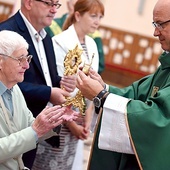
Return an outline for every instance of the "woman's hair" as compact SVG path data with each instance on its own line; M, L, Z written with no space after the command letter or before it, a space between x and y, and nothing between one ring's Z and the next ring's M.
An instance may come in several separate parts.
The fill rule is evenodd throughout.
M24 38L20 35L17 33L13 31L6 30L2 30L1 32L0 30L0 54L8 55L10 56L13 52L22 48L24 48L28 49L28 44Z
M79 0L75 3L74 7L74 11L72 15L71 13L66 20L63 25L62 30L66 30L68 27L76 22L75 16L75 12L79 12L81 16L85 13L88 12L92 13L96 13L100 12L104 17L104 7L103 3L99 0Z

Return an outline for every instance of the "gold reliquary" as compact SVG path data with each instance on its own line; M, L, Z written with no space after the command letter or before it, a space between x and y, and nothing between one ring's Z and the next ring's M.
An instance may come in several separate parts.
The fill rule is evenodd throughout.
M76 46L73 50L69 50L69 51L66 56L64 62L65 71L64 69L64 75L73 75L77 74L79 67L82 62L81 56L83 52L83 50L78 48L78 45L76 45ZM71 105L75 108L78 108L81 114L84 115L85 115L86 105L84 97L79 89L75 96L71 97L66 97L67 100L66 101L63 105L63 106L67 106ZM88 64L84 63L82 70L87 76L88 74L88 72L91 66L94 55L93 55L92 59L90 63L91 64Z

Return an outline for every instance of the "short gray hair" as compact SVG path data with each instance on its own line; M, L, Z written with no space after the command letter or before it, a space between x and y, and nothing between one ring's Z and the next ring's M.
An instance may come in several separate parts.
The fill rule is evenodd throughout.
M1 32L0 30L0 53L3 54L8 55L10 56L13 52L22 48L24 48L28 49L29 46L25 39L19 34L13 31L6 30L2 30Z

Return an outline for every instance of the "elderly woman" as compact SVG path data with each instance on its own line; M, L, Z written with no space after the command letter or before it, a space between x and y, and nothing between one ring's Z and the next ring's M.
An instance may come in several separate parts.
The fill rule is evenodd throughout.
M31 112L27 107L25 100L17 84L18 82L22 82L24 78L25 71L29 68L29 64L31 61L32 56L27 54L28 44L22 36L15 32L5 30L0 32L0 106L1 104L0 111L0 169L6 170L10 170L25 169L22 160L22 154L26 152L35 148L37 143L40 139L47 138L57 134L53 130L56 126L60 125L64 121L70 121L75 118L75 112L74 112L68 108L62 108L61 106L57 105L53 107L45 107L35 120ZM61 94L60 98L66 98ZM66 115L66 113L70 113L70 115Z

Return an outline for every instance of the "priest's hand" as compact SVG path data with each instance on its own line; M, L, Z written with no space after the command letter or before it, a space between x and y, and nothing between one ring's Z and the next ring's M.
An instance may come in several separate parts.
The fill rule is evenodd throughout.
M77 85L76 83L77 88L81 91L83 96L84 96L90 100L91 100L96 96L100 93L99 92L103 90L104 89L102 85L101 85L99 81L93 79L89 76L87 76L80 70L79 70L77 78Z
M91 69L90 68L89 73L88 75L93 79L99 81L97 82L101 82L100 83L105 89L105 85L106 85L102 78L95 70Z

